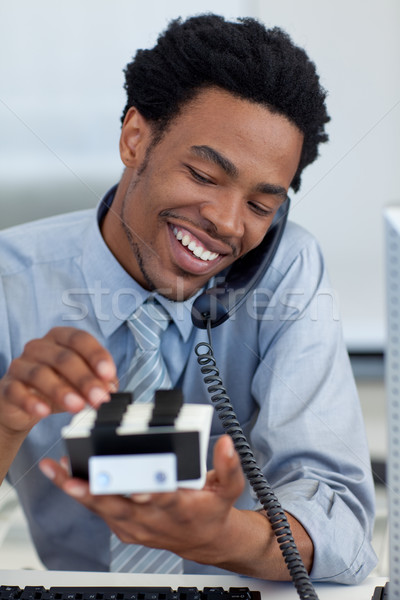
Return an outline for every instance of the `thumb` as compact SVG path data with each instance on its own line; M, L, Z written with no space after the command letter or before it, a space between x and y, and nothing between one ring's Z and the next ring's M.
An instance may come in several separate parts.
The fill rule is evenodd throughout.
M215 445L213 458L215 482L218 486L220 494L228 498L237 498L243 491L245 482L243 472L241 466L239 457L236 451L232 440L229 435L223 435Z

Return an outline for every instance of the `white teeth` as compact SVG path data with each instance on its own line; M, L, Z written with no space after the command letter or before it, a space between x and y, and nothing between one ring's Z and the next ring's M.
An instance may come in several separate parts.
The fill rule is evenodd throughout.
M204 246L198 246L194 240L192 240L189 234L184 234L176 226L172 230L177 240L181 241L182 245L186 247L197 257L204 261L211 261L216 259L220 254L204 249Z
M189 246L189 249L191 249L196 257L201 257L201 256L203 253L203 249L197 245L194 249L190 248L191 244Z

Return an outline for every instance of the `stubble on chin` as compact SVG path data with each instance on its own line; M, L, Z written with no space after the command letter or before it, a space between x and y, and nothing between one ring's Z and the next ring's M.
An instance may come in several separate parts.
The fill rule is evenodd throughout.
M166 288L165 284L157 285L157 284L146 268L139 244L135 240L131 230L126 226L124 220L122 225L129 244L144 281L147 285L143 286L150 292L156 292L162 296L173 302L181 302L185 301L195 294L201 286L199 288L191 289L189 293L187 289L187 280L190 276L183 272L181 275L176 274L174 284ZM154 252L152 248L149 251Z

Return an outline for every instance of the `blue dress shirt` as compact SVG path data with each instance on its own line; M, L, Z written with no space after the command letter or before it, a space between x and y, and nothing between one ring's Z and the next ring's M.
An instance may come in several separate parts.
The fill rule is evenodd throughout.
M263 471L286 511L299 520L312 538L315 547L312 580L358 583L370 572L377 560L370 544L374 510L374 491L362 416L344 342L334 292L330 286L319 247L312 236L302 228L289 222L271 267L252 296L227 322L213 330L213 345L217 363L237 415ZM20 355L27 341L45 335L53 326L73 326L89 332L113 355L122 385L136 345L125 321L149 295L120 265L103 241L94 209L53 217L0 232L0 376L4 375L12 359ZM58 460L65 452L60 432L72 416L66 413L48 416L32 429L11 466L8 477L20 497L40 559L49 569L107 571L109 567L109 529L103 521L53 485L38 469L38 461L46 455ZM173 385L182 388L186 402L210 403L194 350L196 344L207 339L206 332L193 327L190 314L193 299L177 304L159 297L173 319L162 340L162 351ZM256 509L260 507L248 485L236 504L237 508ZM222 573L218 568L185 561L185 573ZM222 431L218 416L214 416L208 461L211 468L213 445Z

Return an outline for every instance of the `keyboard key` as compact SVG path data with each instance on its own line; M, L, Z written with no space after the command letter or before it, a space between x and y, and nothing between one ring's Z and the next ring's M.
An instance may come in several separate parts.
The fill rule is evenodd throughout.
M179 600L199 600L200 598L200 591L195 587L178 587L177 592Z
M21 592L20 588L17 586L2 586L4 585L0 586L0 600L12 600L19 597Z
M34 600L41 599L44 592L45 592L45 588L41 586L37 587L31 586L26 586L19 597L20 600Z
M204 597L205 600L222 600L224 599L224 595L225 593L223 588L221 587L205 587L203 591Z
M84 586L80 587L52 587L47 589L42 586L27 586L23 588L16 586L9 586L1 585L0 590L0 600L261 600L261 594L257 591L251 591L246 587L233 587L227 590L221 587L206 587L202 589L195 587L178 587L176 591L168 587L136 587L101 587L97 586L89 587Z
M229 588L229 596L230 600L251 600L252 598L252 594L249 589L250 588L244 587L233 587ZM254 592L257 593L259 592Z

